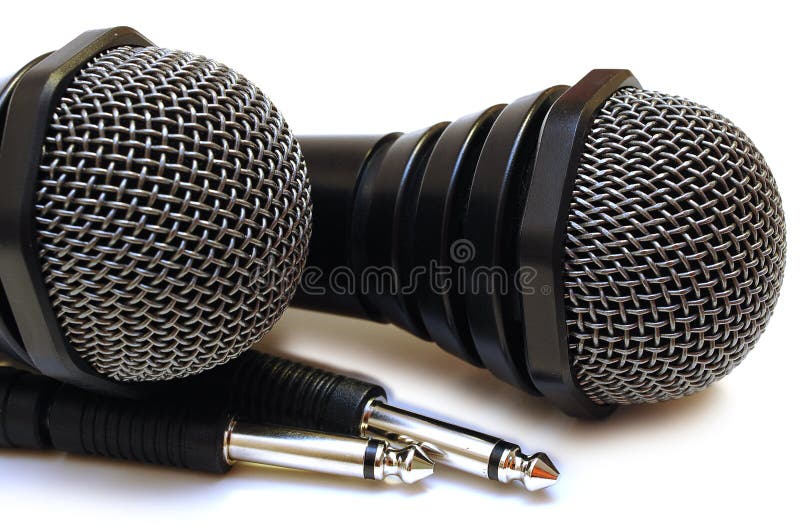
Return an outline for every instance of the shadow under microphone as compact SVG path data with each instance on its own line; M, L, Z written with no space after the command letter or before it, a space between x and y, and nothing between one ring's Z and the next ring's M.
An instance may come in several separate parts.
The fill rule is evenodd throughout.
M777 300L785 266L785 219L776 183L761 154L743 132L716 112L685 99L643 89L627 70L594 70L572 87L558 86L459 119L409 133L368 136L300 136L314 185L315 229L305 278L293 303L304 308L393 323L531 393L540 394L574 417L604 417L617 405L674 399L699 391L730 372L752 348L768 322Z
M0 318L0 348L25 365L65 382L101 392L132 396L150 393L156 383L196 374L236 357L263 337L283 313L296 288L305 262L311 228L311 202L305 165L299 146L280 112L257 87L225 65L194 54L160 48L129 27L86 32L62 48L34 60L0 84Z

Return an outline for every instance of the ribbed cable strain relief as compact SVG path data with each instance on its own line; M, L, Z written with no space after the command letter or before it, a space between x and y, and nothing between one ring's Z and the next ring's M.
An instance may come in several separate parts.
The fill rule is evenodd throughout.
M209 389L223 395L233 414L248 421L293 426L341 434L358 435L365 405L372 399L386 394L381 387L297 362L249 350L239 358L220 368L211 371L196 380L190 398L207 394Z
M46 420L46 415L53 395L60 383L39 375L35 375L10 367L0 367L0 447L7 447L31 449L46 449L50 447L50 443Z
M103 397L63 385L55 395L48 419L53 447L65 452L108 457L216 473L223 473L230 468L224 454L224 440L231 418L223 409L192 408L188 405L140 402Z

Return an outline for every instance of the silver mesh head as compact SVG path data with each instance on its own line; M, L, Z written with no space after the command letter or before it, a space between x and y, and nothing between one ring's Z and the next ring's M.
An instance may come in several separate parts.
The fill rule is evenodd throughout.
M580 161L568 221L564 280L570 353L579 385L595 403L618 404L660 401L684 396L705 388L738 365L760 336L775 306L784 271L786 247L784 214L774 179L763 158L746 135L726 119L711 110L687 100L649 91L625 88L606 101L593 124Z
M304 162L297 143L280 113L258 88L226 66L197 55L152 47L118 47L98 56L79 72L56 107L47 131L35 199L36 225L43 275L58 322L71 348L100 373L119 381L165 380L194 374L231 359L260 339L281 316L299 281L309 242L311 207Z

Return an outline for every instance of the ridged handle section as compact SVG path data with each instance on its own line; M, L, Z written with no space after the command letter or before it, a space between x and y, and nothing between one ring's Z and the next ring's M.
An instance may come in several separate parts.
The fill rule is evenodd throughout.
M375 137L300 137L310 174L314 177L315 230L302 291L292 304L302 307L392 323L475 365L489 369L494 375L519 388L538 394L528 370L530 358L522 303L537 275L521 262L523 219L536 160L542 124L567 87L557 86L450 121L412 132Z
M187 384L191 389L189 393L179 392L183 401L202 397L212 390L227 397L226 404L237 417L258 423L267 423L299 427L326 432L349 435L359 435L362 416L367 403L374 398L385 396L386 392L379 386L301 363L254 351L249 351L230 363L190 379Z

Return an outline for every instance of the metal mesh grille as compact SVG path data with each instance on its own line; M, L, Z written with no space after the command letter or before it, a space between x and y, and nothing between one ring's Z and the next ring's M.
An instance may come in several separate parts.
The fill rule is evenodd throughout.
M594 402L620 404L659 401L684 396L704 388L736 367L760 336L776 304L785 264L785 221L775 181L761 154L737 127L713 111L687 100L652 92L627 88L619 91L605 103L594 122L579 167L569 217L566 242L565 291L570 351L579 385Z
M74 350L100 373L121 381L165 380L197 373L229 360L259 340L282 314L298 282L304 264L310 232L311 206L304 162L297 143L280 113L258 88L226 66L193 54L150 47L119 47L97 57L78 73L55 110L44 143L35 207L42 270L50 298L65 337Z

